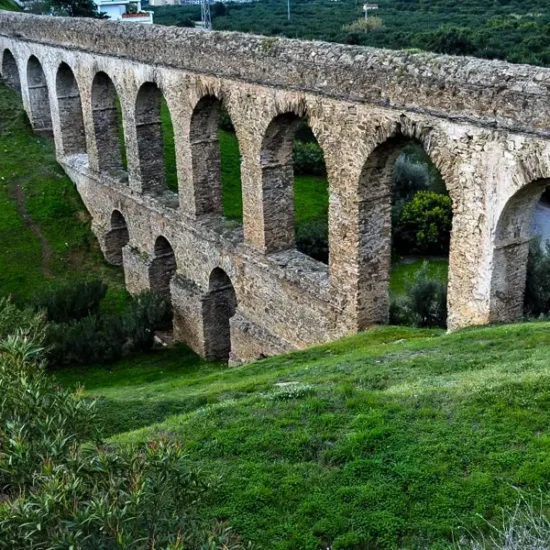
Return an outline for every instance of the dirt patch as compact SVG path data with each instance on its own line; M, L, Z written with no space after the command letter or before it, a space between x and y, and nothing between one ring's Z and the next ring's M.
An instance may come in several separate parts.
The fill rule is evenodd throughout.
M42 270L45 277L50 278L54 278L50 265L52 253L49 245L39 226L35 223L26 209L24 193L22 182L19 181L10 186L10 191L17 204L18 211L31 231L40 241L42 250Z

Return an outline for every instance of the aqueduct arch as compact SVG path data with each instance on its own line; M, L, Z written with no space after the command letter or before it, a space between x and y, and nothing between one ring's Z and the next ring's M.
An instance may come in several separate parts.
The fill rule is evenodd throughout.
M206 350L206 358L214 360L229 360L231 349L230 319L235 315L237 307L237 300L234 288L230 278L224 270L218 267L213 270L209 277L208 291L203 302L204 314L204 323Z
M392 256L392 212L393 172L398 158L408 144L415 143L427 151L422 140L397 132L375 147L367 159L361 171L359 182L359 200L358 223L360 229L357 250L359 265L358 299L359 303L359 328L363 329L373 324L385 324L389 322L390 297L390 283Z
M63 152L66 155L86 153L86 138L82 110L80 91L76 80L72 70L64 61L58 68L56 80L56 91L58 104Z
M21 96L21 86L19 72L16 61L13 55L9 49L5 49L3 53L2 62L2 71L3 79L7 85L9 87L16 91Z
M118 94L111 78L104 72L98 72L93 79L91 92L92 102L92 112L95 144L97 149L97 155L100 172L120 178L123 171L123 148L119 134L120 128L120 122L118 100Z
M515 291L523 282L529 212L544 184L540 181L522 190L527 165L537 180L550 174L550 70L498 62L277 39L227 33L201 33L168 27L148 28L103 21L44 17L4 12L0 13L0 45L3 79L17 89L18 66L23 103L37 131L54 131L58 161L73 180L93 219L93 226L109 261L123 264L129 291L158 290L172 301L175 336L205 356L231 356L232 361L245 361L326 342L387 320L389 171L406 137L420 140L441 173L454 203L449 274L449 325L451 329L517 318L521 297ZM300 115L308 114L324 151L329 179L330 267L300 253L294 246L291 158L293 133ZM227 103L239 137L244 222L242 227L218 215L221 211L217 122L222 98ZM176 160L184 191L179 193L179 210L167 204L162 187L159 104L164 95L169 103L174 126ZM218 322L225 328L214 330L223 344L210 337ZM119 94L125 122L120 124ZM213 297L225 296L222 307Z
M532 232L532 225L535 208L545 190L550 184L550 179L538 179L521 188L507 202L500 216L497 226L493 261L494 267L491 282L491 322L512 322L520 320L523 316L523 309L526 280L526 274L530 243L533 237Z
M160 236L155 240L154 251L154 255L149 270L150 287L152 291L164 298L168 304L172 305L170 284L177 271L177 265L174 251L168 240L164 236Z
M123 249L129 242L129 232L125 217L123 215L119 210L113 210L110 220L110 228L105 238L104 253L106 260L113 265L123 265Z
M167 178L164 141L163 135L161 109L163 98L162 92L155 83L147 82L141 86L138 92L135 107L135 115L141 184L142 191L146 193L161 194L167 190Z
M196 215L212 214L223 215L221 168L220 147L218 133L222 103L216 96L208 95L201 98L194 107L190 122L190 141L192 165L193 187L195 194L195 211Z
M262 247L267 254L295 248L295 231L296 227L295 218L294 189L295 178L294 169L293 146L295 135L300 123L307 122L307 116L290 111L278 115L271 120L263 137L260 154L260 162L262 173L262 198L264 231L265 239Z
M37 57L33 55L29 57L27 64L27 84L31 121L36 132L44 136L53 137L53 127L51 113L48 87L45 74L41 64Z

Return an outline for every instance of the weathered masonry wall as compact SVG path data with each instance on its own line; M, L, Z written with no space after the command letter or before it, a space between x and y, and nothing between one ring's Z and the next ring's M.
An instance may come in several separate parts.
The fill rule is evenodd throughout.
M133 292L151 288L166 295L173 305L175 335L206 357L244 361L325 342L388 320L391 228L390 209L391 166L407 139L421 143L443 176L453 202L449 284L449 328L517 319L521 310L532 211L550 176L550 70L465 58L422 55L320 43L87 20L41 17L0 12L0 51L3 81L19 92L35 130L54 136L59 161L73 180L93 218L93 227L109 262L123 265L128 288ZM325 154L330 192L329 220L330 266L326 266L298 252L294 246L289 141L296 118L306 116ZM243 227L222 217L216 115L222 103L231 117L240 146L243 193ZM161 146L160 104L165 99L173 121L179 193L167 190ZM122 116L126 164L118 140L118 116Z

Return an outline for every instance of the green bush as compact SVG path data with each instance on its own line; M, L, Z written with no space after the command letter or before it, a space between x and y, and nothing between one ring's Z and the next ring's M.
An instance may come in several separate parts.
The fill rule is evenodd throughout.
M160 297L150 292L143 292L133 298L124 316L123 321L124 332L130 343L130 349L133 351L146 351L152 349L154 342L154 330L168 325L171 319L170 309L165 301Z
M60 288L50 290L32 299L31 304L37 309L43 309L46 311L48 320L57 323L62 323L81 319L88 316L98 314L100 305L107 292L107 285L99 280L66 285Z
M145 292L131 298L121 317L100 312L100 304L95 304L94 308L98 313L57 323L52 321L47 328L47 354L50 365L55 367L96 364L101 365L112 363L117 360L126 352L151 350L154 343L154 330L168 326L170 319L169 308L163 300L150 292ZM63 296L72 294L68 291Z
M394 233L394 243L397 250L422 254L431 254L435 255L448 254L452 219L452 204L449 196L427 191L419 191L410 202L403 207L400 217L398 228Z
M393 299L390 306L390 320L391 324L408 325L419 327L436 327L445 328L447 320L447 286L441 281L430 277L428 269L428 263L424 262L422 268L416 273L412 282L408 284L406 296Z
M527 316L535 316L546 315L550 313L550 241L546 241L543 246L539 237L531 241L527 265L526 286L524 300L524 310Z
M317 220L302 223L297 227L296 236L296 246L299 251L323 263L328 264L329 257L328 224L323 221Z
M324 176L326 173L326 168L323 151L317 142L305 142L294 140L293 145L294 173L298 175L311 175Z
M33 341L43 342L45 338L47 326L46 316L44 312L38 311L31 307L21 308L17 307L9 298L0 298L0 340L5 339L8 335L13 334L15 326L20 335Z
M114 316L100 316L92 315L84 318L63 323L51 323L48 329L48 358L52 366L66 366L97 364L108 364L114 362L122 356L126 337L121 320Z
M29 331L29 312L23 310L18 320L10 304L0 306L0 327L13 320L12 334L6 334L0 342L0 493L0 549L38 550L76 548L80 550L125 549L149 550L153 548L176 550L191 548L214 550L243 548L236 536L226 527L205 525L196 512L209 486L198 471L187 465L181 446L166 439L138 446L116 447L103 445L98 436L95 402L81 399L81 394L58 387L53 377L46 374L41 340L31 341L21 332L41 334L42 318L36 317Z
M45 336L43 329L43 317L35 314L33 321L29 310L14 310L12 305L4 301L0 306L0 326L6 327L7 322L12 323L10 332L4 331L1 336L0 347L0 493L10 498L16 498L33 490L36 473L47 466L54 458L70 456L70 449L95 435L96 419L91 402L80 400L80 394L58 388L45 371L43 356L43 347ZM4 533L0 521L0 532Z

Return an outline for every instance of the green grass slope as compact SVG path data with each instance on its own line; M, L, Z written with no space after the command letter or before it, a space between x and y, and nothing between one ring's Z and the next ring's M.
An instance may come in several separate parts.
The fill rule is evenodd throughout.
M96 241L90 229L91 220L74 186L56 162L53 142L34 135L16 94L0 83L0 233L2 237L0 247L0 295L12 294L21 298L27 298L46 287L68 281L90 277L101 277L116 287L121 287L123 283L121 270L108 267L103 260Z
M101 368L62 372L62 384L84 383L89 396L99 397L100 410L109 436L122 443L142 441L163 435L181 440L191 460L215 480L211 501L205 503L204 515L227 519L242 535L265 549L435 549L448 548L459 526L471 528L485 525L478 515L499 519L501 507L515 502L514 485L528 489L547 488L550 481L550 434L548 418L550 399L550 326L549 322L476 329L450 335L441 332L388 327L375 330L325 346L232 369L201 361L182 346L116 364L109 370Z

